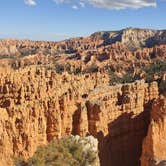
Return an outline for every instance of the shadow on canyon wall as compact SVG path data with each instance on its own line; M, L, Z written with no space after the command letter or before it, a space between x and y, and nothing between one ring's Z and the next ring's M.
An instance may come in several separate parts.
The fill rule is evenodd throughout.
M125 113L120 116L114 121L113 122L108 124L108 135L104 137L102 132L99 132L97 138L98 136L99 144L99 154L101 165L102 166L139 166L140 164L140 159L142 150L142 146L143 140L147 133L148 126L150 117L150 111L144 111L144 112L135 117L133 117L133 113Z

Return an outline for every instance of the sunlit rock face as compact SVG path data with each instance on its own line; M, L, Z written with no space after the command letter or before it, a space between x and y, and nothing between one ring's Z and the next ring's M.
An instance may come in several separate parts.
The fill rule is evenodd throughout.
M141 165L144 166L165 166L166 162L166 99L164 96L160 96L157 100L154 101L151 114L151 120L150 125L148 129L148 134L144 141L143 146L143 148L141 160Z
M47 144L55 138L61 138L70 135L78 135L82 137L91 135L98 139L99 142L98 147L101 166L141 166L148 166L148 164L161 165L165 163L165 114L164 98L159 96L159 92L165 94L166 66L166 31L128 28L120 31L97 32L87 37L75 38L58 42L7 40L0 40L0 166L8 166L12 165L12 156L20 156L27 159L33 155L38 146Z
M6 161L9 166L11 161L10 159L13 155L18 156L22 156L25 158L32 156L38 146L46 144L55 138L60 138L71 134L85 136L88 132L88 124L86 108L85 109L84 103L88 94L96 87L104 85L107 85L109 80L106 75L100 74L89 74L76 76L65 73L61 75L57 74L53 71L38 67L28 67L21 70L13 70L9 68L3 68L0 72L0 115L0 153L2 157L2 162Z
M45 68L35 67L28 67L21 70L14 70L7 68L0 71L1 76L0 83L0 108L1 112L0 121L0 152L3 159L9 164L12 155L19 156L19 155L27 158L33 155L39 145L47 144L47 143L55 138L60 138L70 134L83 136L92 135L99 139L99 153L101 164L105 166L110 165L125 163L126 165L138 164L141 153L142 140L146 134L146 130L148 126L151 101L158 97L158 87L156 82L149 84L142 81L136 81L135 83L127 84L122 84L114 86L108 86L109 82L109 78L102 73L87 74L81 75L70 75L66 73L60 75L51 70L46 70ZM132 153L133 158L129 159Z
M67 71L72 72L76 72L80 71L84 72L105 71L109 67L111 71L122 76L126 74L131 72L135 75L139 75L142 68L153 63L156 63L160 61L164 62L166 58L166 30L161 31L145 29L128 28L118 31L114 31L98 32L86 37L74 38L58 42L35 41L23 40L25 41L17 40L0 40L0 66L5 66L9 65L13 68L20 68L31 65L47 65L55 67L56 63L62 65Z

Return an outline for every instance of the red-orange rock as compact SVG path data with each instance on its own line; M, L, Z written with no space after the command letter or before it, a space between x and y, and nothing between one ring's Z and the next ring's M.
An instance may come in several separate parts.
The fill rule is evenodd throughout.
M164 164L166 161L166 98L163 96L159 96L161 97L154 101L151 114L151 122L148 131L148 133L144 141L142 149L141 164L141 166L155 166Z

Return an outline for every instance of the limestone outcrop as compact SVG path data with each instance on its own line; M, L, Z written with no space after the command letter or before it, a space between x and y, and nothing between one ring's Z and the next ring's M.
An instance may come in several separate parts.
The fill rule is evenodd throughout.
M166 40L166 35L165 30L157 30L147 29L131 28L127 28L119 31L103 31L94 33L92 36L98 38L104 39L104 44L106 45L118 42L120 42L127 46L127 47L129 50L133 50L144 47L151 47L157 44L165 44Z

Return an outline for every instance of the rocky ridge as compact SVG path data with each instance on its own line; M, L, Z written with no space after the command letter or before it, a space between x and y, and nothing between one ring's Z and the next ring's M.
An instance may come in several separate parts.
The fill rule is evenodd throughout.
M142 74L145 67L149 65L154 64L161 62L165 62L166 58L166 52L165 31L150 30L142 29L134 29L130 28L119 31L113 32L99 32L92 35L88 37L71 39L60 42L45 42L39 41L35 42L31 41L5 40L0 40L0 66L9 66L16 69L31 65L46 65L53 68L57 68L58 72L66 71L70 73L89 73L98 71L102 71L106 72L109 71L119 77L124 77L125 73L130 73L133 77L142 78ZM155 44L148 48L147 40L153 40L153 39L157 41L150 41ZM137 45L132 47L137 47L131 50L128 45ZM120 40L116 39L117 34L121 35Z
M130 50L135 50L139 48L147 47L151 47L156 45L156 44L160 45L161 44L165 44L166 42L166 31L164 30L158 30L146 29L133 28L129 28L118 31L109 31L97 32L92 35L94 37L96 36L105 40L105 45L112 44L118 42L120 42L126 46Z

